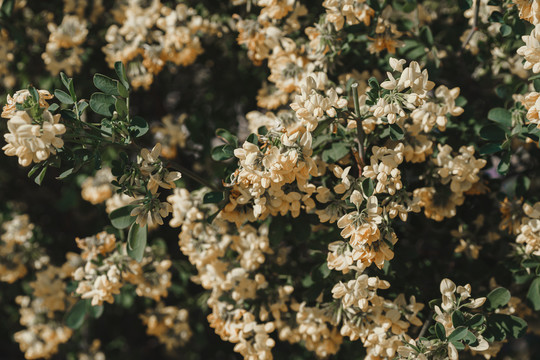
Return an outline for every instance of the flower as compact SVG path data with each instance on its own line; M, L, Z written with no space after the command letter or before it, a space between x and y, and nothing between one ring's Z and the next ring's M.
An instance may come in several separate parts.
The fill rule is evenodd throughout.
M36 123L26 111L17 111L7 122L9 133L3 135L7 143L2 149L9 156L17 156L19 159L19 164L23 166L28 166L33 162L37 163L46 160L52 154L56 154L56 149L61 148L64 143L62 139L56 136L66 133L66 129L64 125L59 123L60 118L60 114L52 115L49 111L45 110L42 115L43 121L41 125Z

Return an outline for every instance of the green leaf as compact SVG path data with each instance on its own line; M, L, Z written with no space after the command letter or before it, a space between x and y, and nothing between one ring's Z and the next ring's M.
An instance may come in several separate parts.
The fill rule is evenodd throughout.
M125 68L122 62L119 61L114 64L115 71L120 81L125 88L129 91L130 87L126 73Z
M489 111L488 115L488 119L507 127L511 127L512 125L512 115L507 109L501 108L494 108Z
M505 24L503 24L500 29L500 32L503 37L506 37L512 34L512 28L509 26Z
M311 277L315 282L320 282L324 279L325 279L330 275L331 271L328 267L326 262L325 262L320 265L317 266L312 270Z
M504 130L498 126L493 124L489 124L491 125L484 126L480 131L480 136L485 139L488 140L496 142L500 142L506 139L506 134Z
M149 126L145 119L139 116L134 116L131 121L131 123L129 127L128 126L130 133L131 133L136 137L140 137L147 133L149 129Z
M451 316L454 327L456 327L461 326L465 324L465 319L463 313L459 310L455 310L452 314Z
M65 317L65 324L72 329L76 329L80 328L83 324L85 319L87 304L87 300L79 300L68 312Z
M74 172L74 168L69 168L71 169L66 170L59 175L59 176L55 178L60 180L65 178L72 174Z
M485 317L481 314L477 314L472 317L472 318L468 320L465 324L468 328L473 328L477 327L481 325L485 322Z
M203 203L207 204L208 203L218 203L223 200L224 200L225 196L226 195L222 192L208 192L210 193L206 193L203 198Z
M128 109L125 100L121 98L117 98L115 104L115 108L117 112L120 119L124 119L128 114Z
M328 163L334 163L341 159L348 154L350 150L349 148L345 143L341 142L336 142L332 144L331 148L323 151L322 154L322 160Z
M524 320L519 318L515 316L503 314L494 314L489 317L488 322L488 329L496 328L500 330L503 334L504 338L508 336L512 337L516 339L522 337L525 333L527 328L527 324ZM496 337L496 341L502 341L500 340ZM497 334L499 339L501 334Z
M521 262L521 266L527 268L534 268L540 265L540 259L536 257L535 258L525 259Z
M434 41L432 33L429 27L427 26L423 26L420 31L420 37L424 43L431 47L432 46Z
M113 96L102 93L94 93L91 97L90 102L90 106L92 110L98 114L108 117L112 117L113 113L115 109L115 99Z
M501 160L498 165L497 170L499 174L504 175L508 172L510 168L510 164L511 154L510 152L505 152L503 155Z
M142 260L147 241L147 227L140 228L140 227L137 223L133 223L130 228L128 235L127 252L129 256L138 262Z
M87 304L87 313L92 317L98 319L96 318L100 318L103 313L104 309L104 307L105 306L101 305L92 306L90 301L88 301Z
M451 342L455 346L456 350L461 351L465 349L465 345L461 342L456 340Z
M463 340L466 344L473 346L477 346L478 344L478 340L474 334L471 331L467 330Z
M123 229L127 228L135 222L136 218L130 215L131 211L137 206L135 205L128 205L123 207L122 207L113 211L109 214L109 217L113 226L118 229Z
M29 86L28 89L32 97L36 103L39 103L39 94L35 87L31 86Z
M454 341L459 341L463 339L467 334L467 328L463 326L459 326L449 335L448 340L453 342Z
M36 163L28 173L28 178L31 178L37 171L43 167L44 163Z
M68 86L69 94L71 95L72 99L74 102L77 101L77 98L74 87L73 79L70 78L68 82Z
M69 105L74 103L70 95L63 91L58 89L57 88L54 92L55 97L61 102Z
M446 334L444 326L442 324L437 322L435 326L435 333L437 337L438 338L442 341L445 341L446 339Z
M94 85L100 90L104 93L110 95L116 95L116 96L120 95L120 94L118 90L118 81L112 79L104 75L98 73L94 75L93 80Z
M234 151L233 147L227 144L225 145L218 146L212 149L211 154L212 159L216 161L223 161L231 158L234 157Z
M404 131L403 130L399 125L395 124L390 124L390 138L393 140L399 140L403 139L404 135Z
M539 311L540 309L540 277L537 277L532 281L527 294L527 299L529 300L533 307L535 311Z
M53 113L59 108L59 105L55 103L54 103L50 105L47 110Z
M498 144L494 143L490 143L483 146L479 149L479 153L482 155L486 155L496 153L502 150L501 146Z
M86 101L82 100L78 103L79 116L81 116L84 111L88 106L89 105Z
M34 180L34 181L37 185L41 185L43 181L46 174L47 168L48 170L47 166L45 166L36 177Z
M246 141L256 145L258 145L258 138L257 134L251 133L253 134L251 134L247 137Z
M369 87L373 90L378 91L380 90L380 86L378 81L377 78L373 77L371 77L368 81L368 83Z
M420 45L418 46L413 48L409 51L407 53L407 57L411 58L412 59L418 59L425 55L426 55L426 49L424 45Z
M225 129L220 128L216 130L216 136L223 140L225 142L236 148L237 146L238 148L238 141L237 137Z
M69 92L70 85L69 85L72 80L72 79L67 77L65 73L61 72L60 73L60 77L62 82L65 87Z
M14 6L15 0L4 0L1 6L1 8L0 10L5 16L10 17L12 13Z
M117 89L120 96L124 98L128 98L129 96L129 92L127 88L120 82L117 82Z
M510 300L511 296L510 292L506 289L502 287L500 287L493 290L487 295L488 309L489 310L494 310L503 306L507 304Z
M363 193L366 198L372 196L374 191L374 184L372 179L371 178L367 178L362 181L361 186Z

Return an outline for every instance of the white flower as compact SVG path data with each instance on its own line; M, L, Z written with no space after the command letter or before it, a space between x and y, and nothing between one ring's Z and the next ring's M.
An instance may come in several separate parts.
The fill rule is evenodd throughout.
M64 143L62 139L56 135L64 134L66 130L64 125L59 123L60 118L59 114L53 116L49 111L44 111L42 115L43 121L42 125L34 123L32 118L24 111L17 111L13 117L7 122L9 133L4 135L7 144L2 148L8 156L17 156L19 159L19 164L23 166L28 166L33 162L37 163L46 160L52 154L56 154L56 149L62 147Z

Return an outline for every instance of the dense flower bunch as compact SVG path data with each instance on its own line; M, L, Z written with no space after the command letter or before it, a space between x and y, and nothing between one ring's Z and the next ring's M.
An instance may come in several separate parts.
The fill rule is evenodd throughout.
M147 334L150 335L156 336L160 342L166 346L168 350L184 345L191 338L192 333L188 323L188 314L187 310L178 308L171 306L166 306L162 303L159 303L155 309L149 309L146 313L141 315L142 322L147 326Z
M62 139L56 136L63 135L66 131L65 126L59 122L60 118L60 114L52 115L47 109L48 105L47 101L53 97L47 90L34 91L32 97L29 90L22 90L17 92L13 96L8 98L8 103L1 114L3 118L9 119L7 124L9 133L4 135L7 144L2 148L7 156L17 156L19 159L19 164L23 166L28 166L33 162L37 163L45 160L52 154L56 154L56 150L62 147L64 143ZM29 108L29 111L19 111L17 105L23 108Z
M167 271L171 265L170 259L158 259L150 247L145 249L145 256L141 262L134 261L121 249L117 249L115 236L104 232L82 239L76 238L77 245L83 250L80 256L84 261L72 274L74 280L78 281L78 288L74 291L84 299L90 299L93 306L102 304L104 302L114 303L113 295L118 294L125 283L137 284L136 295L152 298L157 301L162 297L166 297L168 288L171 284L170 280L171 274Z
M183 4L179 4L174 8L170 8L164 5L158 0L148 2L137 0L120 1L114 12L115 19L118 24L114 24L109 27L105 36L108 43L103 50L111 68L115 62L120 61L127 65L127 70L135 88L140 87L148 88L152 84L154 76L160 72L167 62L183 66L190 65L203 51L200 40L200 36L206 34L220 34L220 24L208 20L197 14L195 10Z
M8 200L0 205L0 281L6 284L6 312L24 328L12 335L27 359L59 357L102 360L108 357L178 356L178 350L189 359L235 356L246 359L357 357L376 360L487 358L515 351L511 341L531 333L523 342L534 359L532 343L540 333L540 209L539 194L540 85L540 9L538 0L478 0L457 2L422 0L324 0L319 4L290 0L235 0L220 3L158 0L54 0L56 9L19 0L0 0L0 74L8 93L3 110L4 154L19 158L0 167L1 195ZM28 176L52 191L26 190L26 182L13 176L30 165ZM138 327L152 338L144 349L130 342ZM53 176L66 186L51 186ZM116 322L124 324L120 338ZM99 72L88 82L88 72Z

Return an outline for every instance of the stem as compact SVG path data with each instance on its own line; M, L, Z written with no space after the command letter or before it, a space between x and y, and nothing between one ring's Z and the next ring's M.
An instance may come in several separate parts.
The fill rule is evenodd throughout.
M177 163L173 162L169 162L169 167L179 171L183 174L196 181L210 188L214 191L220 192L224 190L220 189L205 179L188 169Z
M354 103L355 113L354 111L355 118L357 125L357 133L358 151L362 168L365 164L365 150L364 146L365 134L363 130L362 124L362 120L360 114L360 109L358 95L358 83L351 84L352 94Z
M417 338L418 339L424 335L427 330L433 319L433 310L431 310L431 311L428 318L423 325L419 334Z
M475 11L473 19L473 22L471 30L469 34L463 43L459 52L461 54L462 50L463 51L470 41L475 32L478 31L479 14L480 6L480 0L475 0Z
M107 136L110 136L110 134L101 129L94 125L86 122L81 121L82 124L87 126L98 132Z
M129 125L131 122L130 117L130 113L129 108L130 104L129 95L128 96L126 99L126 103L127 113L126 118Z

